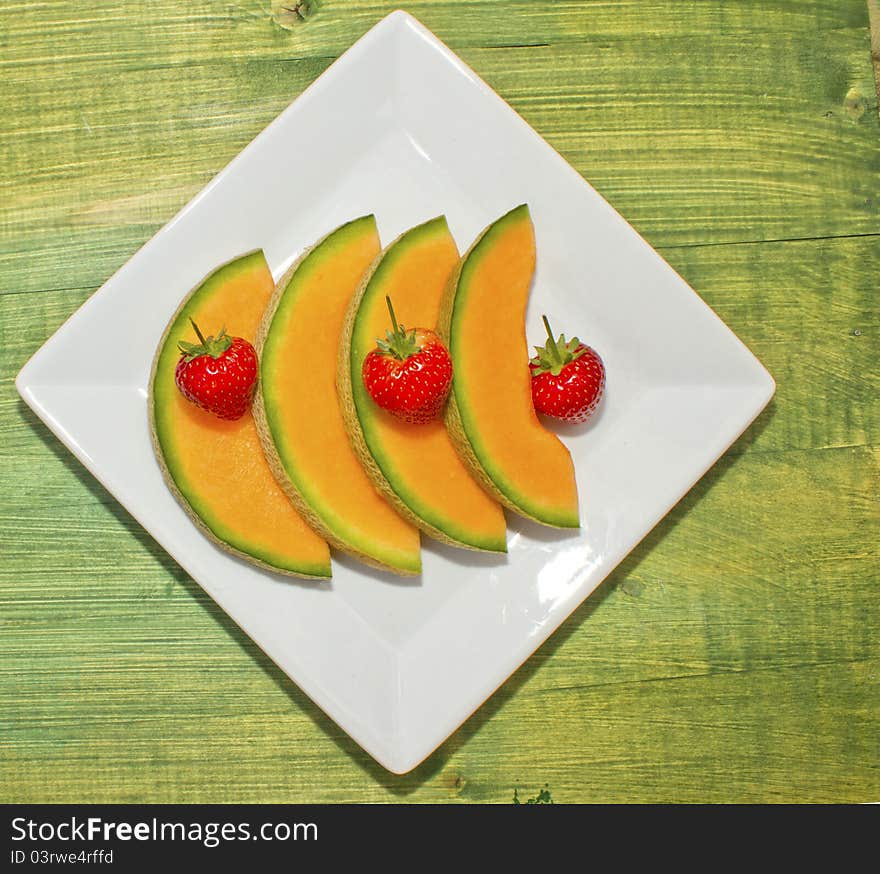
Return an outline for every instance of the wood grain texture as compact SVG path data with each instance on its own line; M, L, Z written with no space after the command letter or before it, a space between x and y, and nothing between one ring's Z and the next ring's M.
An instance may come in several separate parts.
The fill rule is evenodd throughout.
M868 4L870 35L871 52L875 75L875 84L878 101L880 103L880 4L875 0L867 0Z
M555 801L856 801L880 799L880 504L877 266L880 262L880 133L865 0L527 2L523 0L415 0L407 7L457 51L628 218L761 358L778 381L778 395L759 420L548 644L427 762L404 778L386 774L280 674L23 406L12 386L16 371L62 321L349 44L394 6L365 0L325 0L312 18L287 30L273 21L270 3L90 0L0 6L0 553L0 790L3 801L506 801L549 784Z

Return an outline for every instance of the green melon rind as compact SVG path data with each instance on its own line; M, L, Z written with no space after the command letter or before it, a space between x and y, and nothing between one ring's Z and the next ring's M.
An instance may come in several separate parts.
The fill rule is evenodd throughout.
M230 278L266 264L262 250L255 250L230 261L214 270L185 297L165 328L152 364L148 390L148 407L151 442L166 485L180 505L202 534L223 550L267 570L287 575L312 579L327 579L332 575L329 561L325 564L291 564L289 560L269 550L250 551L247 542L238 537L235 532L212 517L210 507L199 501L192 492L192 486L180 470L174 471L176 467L171 449L172 440L162 410L163 401L178 390L174 381L174 374L180 353L175 343L168 343L169 337L182 322L188 324L190 314L198 303ZM157 376L160 372L167 377L157 381Z
M451 545L479 551L507 552L506 530L500 539L480 538L425 505L418 494L405 486L392 458L384 450L373 428L376 416L374 403L363 384L361 373L363 359L377 339L358 325L362 304L376 295L384 296L383 279L412 245L418 245L431 235L449 233L446 217L440 216L406 231L380 253L369 268L351 302L346 319L338 362L337 385L347 430L354 450L370 479L379 491L404 518L433 538Z
M260 381L253 408L255 421L267 462L280 485L307 523L333 547L351 555L367 565L407 576L421 574L420 553L415 562L397 552L379 551L356 531L352 531L343 518L330 507L315 508L321 503L311 490L308 481L298 473L291 450L285 443L284 436L272 425L277 402L266 376L273 362L273 344L272 329L276 319L293 300L297 289L294 282L307 274L299 272L316 268L353 234L361 233L366 226L375 231L375 216L367 215L353 220L332 231L303 253L278 282L259 328L255 345L260 363Z
M448 430L460 455L474 476L487 491L501 503L516 513L548 526L560 528L578 528L580 524L578 510L561 509L538 504L531 497L520 492L504 472L494 462L489 452L479 441L478 430L468 408L466 377L456 368L445 417ZM527 204L522 204L501 217L484 230L461 259L450 278L441 306L437 331L450 350L454 365L457 339L456 330L457 316L466 302L468 274L480 260L481 251L510 224L524 219L531 220Z

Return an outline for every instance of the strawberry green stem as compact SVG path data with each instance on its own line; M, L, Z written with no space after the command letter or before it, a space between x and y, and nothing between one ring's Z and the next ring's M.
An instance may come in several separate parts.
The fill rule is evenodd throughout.
M377 339L377 346L381 352L398 360L404 360L420 351L420 347L416 341L416 330L407 331L404 325L398 323L390 297L386 295L386 303L394 330L386 331L386 339Z
M581 357L586 349L575 336L568 341L563 333L559 338L554 337L548 318L544 314L542 317L549 341L543 346L536 347L536 356L530 359L530 363L533 367L533 375L548 373L558 376L564 367Z
M386 303L388 308L392 323L393 328L393 332L396 334L400 333L400 331L391 300L390 296L386 295Z
M199 343L195 344L182 340L178 342L178 347L189 361L202 355L209 355L214 358L218 358L228 350L232 341L224 327L216 337L212 335L206 339L191 316L189 320L197 336Z
M206 341L204 337L199 328L191 316L189 319L194 330L199 340L200 344L205 345Z
M549 340L549 344L552 350L552 353L555 360L560 363L562 362L562 357L553 334L547 317L544 314L542 317Z

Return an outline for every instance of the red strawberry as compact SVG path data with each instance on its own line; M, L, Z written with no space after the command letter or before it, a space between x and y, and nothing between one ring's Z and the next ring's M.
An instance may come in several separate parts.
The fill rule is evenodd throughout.
M217 337L205 338L194 321L189 319L200 342L196 344L181 341L178 345L182 354L175 371L175 381L182 394L190 401L223 419L234 420L241 418L248 410L252 402L256 388L258 368L256 352L249 342L239 337L230 337L223 328Z
M537 355L530 362L532 396L535 409L540 413L572 423L582 423L588 420L599 404L605 389L605 368L600 356L591 348L581 343L576 337L567 342L564 334L555 340L546 315L543 319L549 339L545 346L536 348Z
M390 299L385 297L394 330L386 331L386 340L377 340L377 347L369 352L363 361L362 378L369 394L378 405L396 417L413 424L423 424L436 418L442 409L451 387L453 368L449 353L439 338L433 331L421 328L407 330L403 325L398 325Z

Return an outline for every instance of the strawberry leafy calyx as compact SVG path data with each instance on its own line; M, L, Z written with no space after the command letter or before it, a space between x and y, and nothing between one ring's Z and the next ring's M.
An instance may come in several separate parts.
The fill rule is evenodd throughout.
M204 355L208 355L215 359L219 358L228 350L232 343L232 338L227 334L225 326L216 337L212 336L205 337L191 317L190 322L198 338L199 343L190 343L186 341L178 341L178 348L186 357L187 362Z
M530 362L534 367L533 374L549 373L557 377L566 366L581 357L586 352L577 336L567 341L564 334L555 339L547 317L543 316L543 320L548 337L548 342L543 346L535 346L537 355L531 358Z
M415 328L408 331L403 324L398 324L390 298L386 295L386 302L392 322L392 329L387 331L385 339L377 339L377 347L383 354L388 355L398 360L404 361L410 357L419 353L422 347L418 341Z

